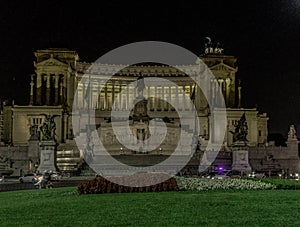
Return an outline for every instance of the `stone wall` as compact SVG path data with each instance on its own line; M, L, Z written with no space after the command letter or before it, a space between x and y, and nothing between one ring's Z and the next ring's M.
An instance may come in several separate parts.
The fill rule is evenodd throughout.
M298 141L294 141L294 143L288 143L288 147L277 147L273 146L265 147L249 147L249 161L253 171L269 171L281 173L281 172L288 173L293 173L300 172L300 161L298 147ZM19 176L25 173L29 172L33 172L35 169L35 162L37 150L30 152L28 146L0 146L0 156L8 158L11 166L14 170L13 176ZM220 151L217 156L213 163L209 169L212 171L219 166L221 166L228 170L232 167L232 151ZM197 165L198 161L196 163L192 162L192 165ZM207 152L208 155L211 152Z
M249 161L253 171L260 171L269 172L267 171L282 173L300 173L300 161L298 147L294 144L287 147L249 147L248 153ZM217 156L215 160L212 164L208 170L213 171L218 167L222 166L223 168L227 170L231 169L232 165L232 152L220 151Z
M289 172L291 173L300 172L300 160L299 155L298 146L288 146L286 147L253 147L249 149L249 158L250 164L254 170L261 171L271 170L276 171L282 171L285 173Z

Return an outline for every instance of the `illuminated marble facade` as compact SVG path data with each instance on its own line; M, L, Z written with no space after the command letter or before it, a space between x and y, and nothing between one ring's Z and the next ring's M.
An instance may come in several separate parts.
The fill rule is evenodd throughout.
M145 77L158 77L165 78L177 84L178 87L166 86L162 83L160 86L146 87L143 93L155 96L163 96L168 100L175 100L180 110L185 111L187 107L185 105L186 98L184 94L191 95L195 85L185 73L192 74L197 71L198 64L181 66L182 71L169 66L155 65L138 65L126 67L119 65L98 64L89 71L90 63L82 62L75 51L51 48L46 50L39 50L35 52L36 59L34 63L35 73L31 76L29 105L25 106L16 105L4 107L4 111L11 107L11 116L3 119L11 119L11 122L5 122L11 127L4 127L3 134L4 142L16 145L27 145L30 137L30 126L39 125L43 122L43 117L39 114L57 114L61 116L55 119L57 127L57 142L64 145L73 139L72 108L73 103L79 110L76 114L82 116L82 124L86 124L85 111L88 105L96 110L96 123L99 125L109 118L111 110L126 110L137 95L136 89L126 86L136 80L141 74ZM236 74L238 69L236 65L236 57L213 53L200 56L214 74L216 79L211 81L211 99L215 97L218 92L222 92L226 103L228 120L227 131L224 141L224 149L229 149L232 142L232 134L228 132L234 129L234 125L245 112L249 128L248 138L250 146L255 146L266 143L268 134L267 127L268 116L264 113L260 114L256 108L241 108L241 86L237 85ZM195 105L201 127L199 133L203 146L211 135L210 126L211 115L207 101L198 87L195 88ZM151 98L148 103L149 113L154 117L166 117L173 118L175 122L179 122L178 115L172 106L167 103L155 98ZM85 100L85 95L88 89L88 82L77 85L85 72L91 78L90 103ZM103 89L100 88L107 76L114 74ZM74 96L76 89L78 89L78 95ZM216 88L217 83L221 89Z

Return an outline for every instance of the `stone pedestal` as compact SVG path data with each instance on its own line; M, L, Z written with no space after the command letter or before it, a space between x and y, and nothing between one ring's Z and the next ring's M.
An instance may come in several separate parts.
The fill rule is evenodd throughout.
M37 171L37 167L40 161L40 141L38 140L29 140L28 143L28 158L30 161L29 170L30 172L34 172Z
M232 170L237 170L242 172L243 173L247 173L251 172L252 169L249 163L248 149L248 145L247 142L243 141L238 141L233 144L232 157Z
M40 151L39 153L40 147L40 141L38 140L29 140L28 143L28 158L34 160L38 160L40 155Z
M56 142L53 140L48 140L46 141L41 141L40 144L41 153L40 154L40 164L38 168L38 171L42 173L44 171L56 171L55 158L55 154Z

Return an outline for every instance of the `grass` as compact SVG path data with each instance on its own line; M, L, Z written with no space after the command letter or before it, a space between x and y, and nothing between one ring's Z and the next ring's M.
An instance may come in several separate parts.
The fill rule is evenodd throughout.
M6 192L0 193L0 199L1 203L0 210L1 226L300 226L300 192L296 190L246 191L217 191L195 192L177 192L143 193L100 194L86 195L78 195L75 188L54 188L56 189L33 190Z
M293 179L289 179L271 178L248 178L248 179L256 181L262 181L260 182L270 183L274 185L276 185L277 189L282 189L299 190L300 188L300 181L298 181Z

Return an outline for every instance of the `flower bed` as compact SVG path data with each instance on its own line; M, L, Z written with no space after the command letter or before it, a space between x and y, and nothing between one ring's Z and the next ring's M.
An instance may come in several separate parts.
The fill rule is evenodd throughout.
M243 179L235 179L231 178L225 179L214 179L198 178L194 178L176 177L177 185L178 183L179 190L196 190L200 191L207 190L256 190L262 190L275 189L276 187L275 185L268 183Z
M91 194L110 193L114 193L119 192L117 193L128 192L148 192L171 191L178 191L178 186L175 178L169 176L165 174L149 173L140 173L142 174L137 174L129 176L105 178L101 177L90 180L85 181L80 184L77 189L79 194ZM162 182L156 184L153 182ZM130 185L132 186L125 186Z

